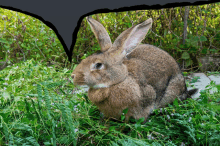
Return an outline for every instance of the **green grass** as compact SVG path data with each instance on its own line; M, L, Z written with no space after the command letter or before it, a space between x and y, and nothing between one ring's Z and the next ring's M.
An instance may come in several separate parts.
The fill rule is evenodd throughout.
M0 145L66 145L101 145L124 146L143 145L164 146L175 145L179 146L182 142L186 145L220 145L220 105L220 87L212 82L201 94L200 98L196 100L190 99L183 102L175 100L173 104L163 109L158 109L151 115L146 124L142 124L143 118L129 123L125 123L118 121L106 120L102 120L102 116L97 108L88 100L87 93L73 93L76 89L70 77L72 70L58 68L54 66L49 67L33 60L28 61L8 67L0 72ZM217 91L212 94L208 93L210 89Z

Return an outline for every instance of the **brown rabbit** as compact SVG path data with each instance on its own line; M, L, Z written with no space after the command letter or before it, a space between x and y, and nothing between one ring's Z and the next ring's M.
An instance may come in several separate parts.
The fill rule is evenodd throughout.
M126 122L131 117L138 119L144 116L146 120L153 109L163 107L171 103L178 97L183 100L195 93L197 89L187 91L185 81L177 62L166 52L154 46L145 44L143 45L138 45L145 37L152 24L152 20L151 18L126 30L120 34L112 45L109 35L101 23L89 17L86 18L101 48L101 53L97 53L90 56L83 60L76 68L71 75L75 84L82 85L89 85L88 97L99 109L107 117L119 119L124 109L128 108L128 111L126 115Z

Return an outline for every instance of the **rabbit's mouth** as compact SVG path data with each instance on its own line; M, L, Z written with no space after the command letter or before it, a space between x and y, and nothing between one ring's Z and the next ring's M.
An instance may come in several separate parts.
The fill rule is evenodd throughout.
M87 85L87 81L86 83L83 79L79 78L75 78L74 80L73 78L73 83L76 85Z

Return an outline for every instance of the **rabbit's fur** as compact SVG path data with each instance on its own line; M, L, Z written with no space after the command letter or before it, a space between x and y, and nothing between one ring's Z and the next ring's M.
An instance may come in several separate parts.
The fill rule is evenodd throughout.
M154 46L145 44L139 45L139 44L145 37L145 36L152 25L152 20L151 18L126 30L117 38L112 45L109 35L101 23L87 16L87 20L101 48L101 52L92 55L83 60L74 70L72 75L74 83L80 85L89 85L88 97L98 107L100 111L104 113L105 117L111 117L119 119L124 109L128 108L128 111L126 115L126 121L131 117L138 119L142 117L147 118L153 109L163 107L173 102L175 98L179 97L182 101L196 92L196 90L187 91L185 81L177 62L166 52Z

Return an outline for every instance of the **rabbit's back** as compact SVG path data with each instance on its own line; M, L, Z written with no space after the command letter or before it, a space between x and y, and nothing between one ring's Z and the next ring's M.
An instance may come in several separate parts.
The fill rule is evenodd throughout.
M163 98L162 97L171 79L175 78L177 76L182 80L181 84L185 85L185 82L183 78L184 78L178 65L174 58L164 51L163 50L152 45L144 44L137 46L137 48L133 51L127 55L127 60L124 61L124 63L127 67L129 74L135 78L139 85L143 88L147 85L151 85L155 90L157 94L157 97ZM178 90L182 93L186 90L186 86L180 86Z
M157 79L159 74L161 75L165 75L160 73L166 73L167 75L171 75L180 73L181 71L177 63L174 58L165 51L155 46L147 44L143 44L141 45L140 45L133 51L129 54L127 55L127 59L136 59L141 60L145 62L146 67L145 67L142 69L146 70L148 73L150 68L152 72L157 73ZM152 73L151 77L153 75Z

